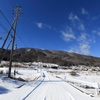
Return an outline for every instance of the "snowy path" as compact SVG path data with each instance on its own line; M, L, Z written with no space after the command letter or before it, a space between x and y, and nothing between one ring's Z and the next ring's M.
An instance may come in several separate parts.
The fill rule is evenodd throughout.
M69 93L64 90L64 88L60 88L59 86L59 82L62 82L62 80L60 80L53 78L54 77L46 73L46 76L42 84L34 91L25 99L23 100L75 100Z
M99 100L97 99L96 99L85 94L80 92L80 91L76 89L67 83L57 78L56 78L53 76L47 73L46 74L49 78L50 82L49 83L49 88L47 93L46 98L45 100Z
M32 93L30 92L34 90L42 83L43 79L41 80L36 81L38 82L31 82L26 84L20 88L15 88L15 90L13 90L10 92L9 93L0 95L0 100L24 100L22 99L24 98L30 93ZM9 98L10 99L8 99L8 98Z
M0 100L100 100L93 97L91 97L83 93L82 93L78 90L73 87L67 83L63 81L60 79L56 78L50 74L46 72L44 72L46 77L43 77L45 78L41 81L33 82L25 84L25 85L18 89L16 89L6 94L2 94L0 97Z

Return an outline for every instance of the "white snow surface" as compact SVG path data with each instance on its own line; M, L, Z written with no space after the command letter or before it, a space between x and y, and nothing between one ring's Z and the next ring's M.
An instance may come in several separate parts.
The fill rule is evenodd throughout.
M26 68L26 69L20 68L15 70L18 70L18 74L16 76L17 78L20 77L26 80L26 82L16 80L5 77L6 76L5 72L4 74L0 74L0 100L100 100L100 98L98 97L92 97L86 94L81 92L77 89L72 86L68 83L58 78L57 78L53 75L49 73L45 70L43 70L39 73L37 73L37 70ZM12 69L12 73L13 71L15 69ZM40 76L41 74L41 78ZM13 76L13 73L12 74Z

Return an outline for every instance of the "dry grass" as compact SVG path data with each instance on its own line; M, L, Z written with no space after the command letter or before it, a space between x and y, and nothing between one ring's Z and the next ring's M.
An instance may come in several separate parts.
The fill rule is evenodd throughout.
M3 74L3 70L0 70L0 74Z
M74 71L72 71L71 70L70 75L75 76L78 74Z
M27 68L27 66L17 65L19 64L14 64L13 67L20 68Z
M24 78L18 77L20 78L12 77L10 78L17 80L26 82L25 81L27 80L22 79Z

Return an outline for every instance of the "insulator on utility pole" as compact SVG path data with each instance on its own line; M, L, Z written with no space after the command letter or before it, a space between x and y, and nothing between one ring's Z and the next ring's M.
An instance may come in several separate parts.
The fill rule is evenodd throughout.
M17 50L17 43L15 46L15 50Z

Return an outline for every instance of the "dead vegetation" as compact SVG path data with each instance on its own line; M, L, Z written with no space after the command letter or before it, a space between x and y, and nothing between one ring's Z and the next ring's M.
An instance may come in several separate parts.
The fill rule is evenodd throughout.
M20 81L24 81L25 83L26 80L20 77L16 78L17 77L11 77L12 79Z
M0 74L3 74L3 70L0 70Z
M27 66L20 65L18 64L14 64L13 67L20 68L27 68Z
M72 71L71 70L70 75L75 76L78 74L74 71Z

